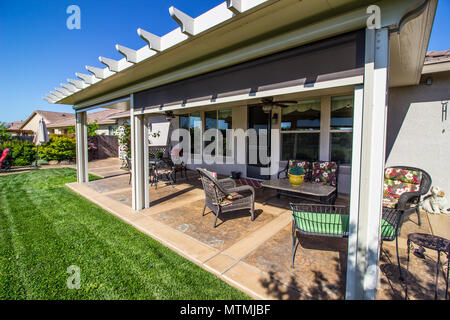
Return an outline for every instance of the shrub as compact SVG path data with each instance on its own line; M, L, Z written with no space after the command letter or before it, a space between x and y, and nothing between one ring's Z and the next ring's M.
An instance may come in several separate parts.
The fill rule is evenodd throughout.
M76 143L75 138L71 136L61 135L51 135L48 143L45 144L39 147L39 156L40 158L48 161L53 160L71 160L76 158Z
M24 166L31 165L35 161L36 157L36 146L32 142L26 141L14 140L10 140L12 141L7 141L1 144L0 145L0 149L4 149L9 148L10 152L8 156L8 160L12 166Z

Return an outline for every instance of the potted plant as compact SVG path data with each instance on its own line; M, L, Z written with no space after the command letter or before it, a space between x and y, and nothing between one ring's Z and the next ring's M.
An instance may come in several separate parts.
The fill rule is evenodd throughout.
M290 183L294 186L299 186L303 183L304 179L304 169L298 166L294 166L289 170L288 174Z
M157 159L161 159L163 156L163 152L159 152L161 151L157 152L156 153L155 155Z

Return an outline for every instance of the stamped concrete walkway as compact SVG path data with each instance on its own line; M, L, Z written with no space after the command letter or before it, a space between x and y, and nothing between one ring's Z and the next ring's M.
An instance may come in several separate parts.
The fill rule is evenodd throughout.
M68 184L69 188L105 209L119 218L232 285L256 299L343 299L345 295L345 283L347 252L347 240L318 237L303 237L296 253L295 269L290 267L291 255L291 213L288 208L289 198L273 199L265 207L261 204L271 191L257 190L256 218L252 223L249 212L245 210L225 215L219 222L217 228L213 228L214 214L210 213L202 217L204 194L196 173L190 171L187 179L179 179L174 187L161 182L156 190L154 186L149 189L151 208L137 212L131 210L131 187L129 183L129 174L117 168L112 158L107 161L89 164L89 172L106 178L80 185L76 183ZM402 299L404 285L398 278L394 243L384 243L380 265L381 275L378 299ZM434 291L433 257L431 252L425 261L411 260L412 284L409 289L411 299L432 299ZM423 227L417 227L416 216L406 217L400 240L400 251L402 267L406 268L406 236L412 232L432 233L427 215L423 213ZM348 205L348 199L340 197L338 204ZM446 288L441 276L440 288ZM441 298L444 290L440 290Z

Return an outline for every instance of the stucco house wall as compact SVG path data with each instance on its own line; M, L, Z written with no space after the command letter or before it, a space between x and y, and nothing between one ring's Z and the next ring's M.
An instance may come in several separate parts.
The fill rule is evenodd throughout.
M416 86L403 87L390 89L387 125L387 144L386 148L387 166L402 165L422 168L431 175L434 186L438 186L450 194L450 114L443 118L443 103L450 101L450 72L443 72L424 76L420 84ZM432 85L425 84L427 77L432 79Z
M36 114L20 129L25 130L31 130L34 132L36 132L39 121L41 117L39 114Z

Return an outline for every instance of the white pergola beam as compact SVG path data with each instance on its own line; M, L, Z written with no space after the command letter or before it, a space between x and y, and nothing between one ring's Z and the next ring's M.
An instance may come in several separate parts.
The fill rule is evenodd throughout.
M134 64L129 62L124 58L120 60L116 60L108 58L103 57L99 56L99 61L106 65L111 72L115 72L116 73L121 71L133 65Z
M61 93L57 91L51 91L50 94L52 94L52 95L57 97L58 99L59 100L65 98L65 97L66 96Z
M57 96L51 93L46 96L53 100L58 101L61 99Z
M52 104L56 102L56 100L50 98L46 96L47 97L42 98L45 100L50 103L52 103Z
M131 63L138 63L138 60L137 51L120 45L116 44L116 50L120 53L125 56L126 60Z
M55 90L66 96L72 95L70 94L72 93L67 90L63 88L55 88Z
M190 16L172 6L169 8L169 12L173 19L181 26L161 37L155 35L140 28L137 30L138 34L143 40L147 42L147 45L137 50L131 49L120 45L116 45L116 50L125 56L125 58L117 61L109 58L99 57L100 61L108 67L103 69L90 66L86 66L86 69L94 75L89 75L76 73L77 77L85 82L80 84L79 80L67 80L78 89L82 90L93 84L102 80L131 66L149 58L157 53L165 50L221 23L231 18L237 14L248 10L269 0L228 0L195 18ZM63 87L71 93L77 92L70 89L65 86Z
M67 90L72 93L74 93L78 91L79 91L79 89L73 85L71 84L67 84L61 83L60 85Z
M85 81L72 79L68 79L66 80L78 89L83 89L87 87L88 87L88 85Z
M106 78L116 73L111 71L107 68L99 68L91 66L85 66L86 70L94 74L95 77L101 80Z
M91 85L96 83L100 81L101 80L97 78L93 75L84 74L80 73L76 73L76 76L84 81L86 84Z
M195 19L181 11L177 9L173 6L169 7L169 12L171 16L179 25L182 33L183 33L189 36L194 36L196 35L195 28Z
M146 42L147 42L149 48L158 52L160 52L164 50L162 38L147 31L141 28L138 28L137 31L138 35Z
M234 14L238 14L242 12L243 12L242 5L242 0L227 0L227 8L233 12Z
M234 14L238 14L244 12L253 8L265 2L270 1L268 0L226 0L227 8L233 12Z

